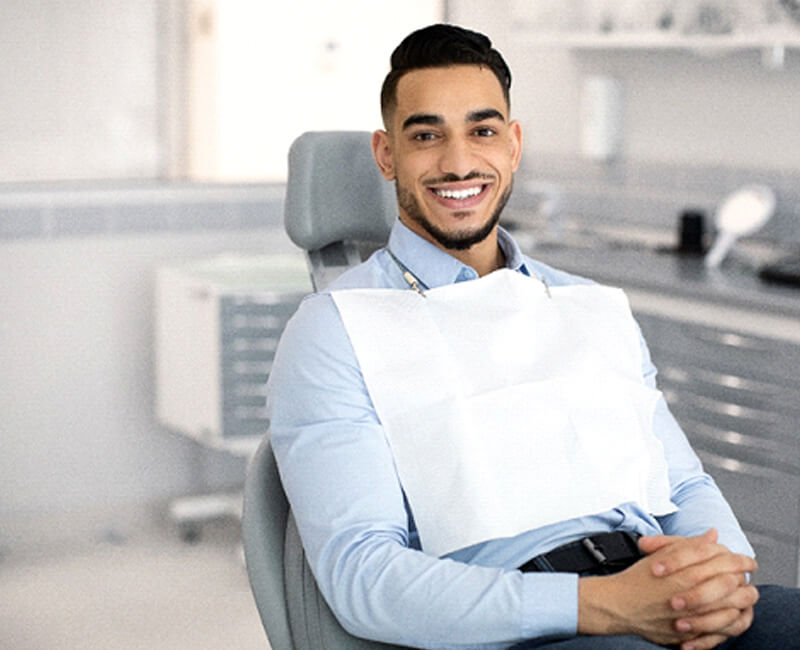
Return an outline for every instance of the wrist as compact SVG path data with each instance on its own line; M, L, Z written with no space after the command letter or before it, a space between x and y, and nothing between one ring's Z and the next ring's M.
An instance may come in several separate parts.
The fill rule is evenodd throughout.
M615 610L614 605L616 601L614 582L609 576L579 578L578 583L578 633L586 635L600 635L623 634L627 632L622 623L622 619Z

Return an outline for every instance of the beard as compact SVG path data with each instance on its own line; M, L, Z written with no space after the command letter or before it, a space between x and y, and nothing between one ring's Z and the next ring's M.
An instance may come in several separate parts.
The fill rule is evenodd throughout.
M419 225L442 247L449 250L466 250L486 239L498 223L502 212L511 196L513 180L500 197L494 211L488 220L482 225L475 228L466 228L450 232L446 232L428 220L424 214L415 196L396 181L396 194L399 207L405 212L407 216Z

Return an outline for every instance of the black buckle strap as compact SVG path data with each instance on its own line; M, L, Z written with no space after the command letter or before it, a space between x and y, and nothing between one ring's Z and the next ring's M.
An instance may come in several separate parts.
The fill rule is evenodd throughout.
M639 550L637 542L639 535L628 531L616 531L611 533L601 533L585 537L537 556L522 565L519 570L523 572L532 572L539 571L602 575L621 571L642 558L644 554Z

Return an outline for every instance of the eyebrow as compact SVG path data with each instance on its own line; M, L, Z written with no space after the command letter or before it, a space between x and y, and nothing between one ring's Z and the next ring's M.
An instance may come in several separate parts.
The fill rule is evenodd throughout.
M438 126L444 124L445 121L442 115L423 113L417 113L410 116L403 122L402 129L404 130L412 126L419 125ZM492 108L486 108L477 110L467 113L466 121L471 123L484 121L491 119L497 119L505 123L505 116L499 111Z
M467 121L472 122L479 122L491 119L497 119L505 123L505 117L499 110L489 108L469 112L467 116Z
M412 126L419 125L440 125L444 123L444 119L442 116L433 114L412 114L403 122L402 129L404 130Z

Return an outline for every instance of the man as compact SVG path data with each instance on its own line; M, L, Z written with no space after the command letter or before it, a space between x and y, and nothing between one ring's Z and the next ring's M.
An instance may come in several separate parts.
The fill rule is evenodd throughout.
M323 595L344 627L357 636L413 647L465 647L651 648L671 644L697 650L716 646L766 648L776 627L766 608L798 607L797 592L775 588L760 594L748 581L756 566L752 550L727 504L698 461L655 387L655 370L620 294L530 260L498 224L522 153L522 130L509 114L510 71L485 36L452 26L436 25L412 33L395 50L381 96L384 129L373 134L373 152L382 176L396 184L399 214L387 247L337 280L330 289L306 299L284 332L271 373L268 402L274 451L308 559ZM798 635L790 631L779 647L790 647Z

